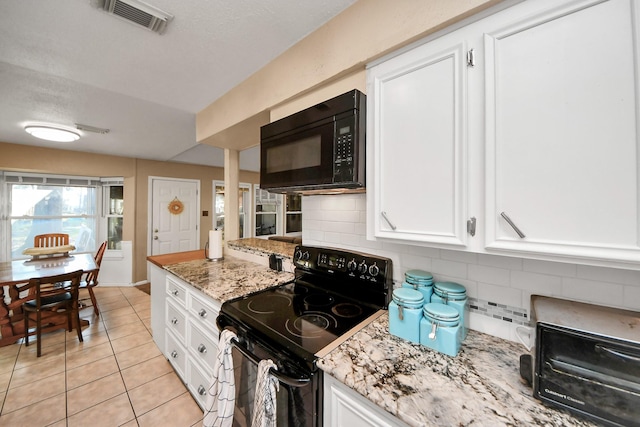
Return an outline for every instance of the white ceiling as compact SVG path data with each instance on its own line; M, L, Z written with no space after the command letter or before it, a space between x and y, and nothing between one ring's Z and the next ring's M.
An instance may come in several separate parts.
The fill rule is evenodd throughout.
M350 0L145 0L148 4L174 15L164 34L160 35L106 13L93 5L97 0L1 0L0 5L0 141L13 143L157 160L169 160L223 167L222 149L195 143L195 114L354 2ZM30 136L23 129L27 121L54 123L74 127L76 123L110 129L109 134L82 132L82 139L73 143L53 143ZM241 153L241 169L258 171L259 155L255 148Z

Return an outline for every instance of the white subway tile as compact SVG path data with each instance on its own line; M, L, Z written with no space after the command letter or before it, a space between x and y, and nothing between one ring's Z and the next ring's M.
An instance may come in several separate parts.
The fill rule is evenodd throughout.
M640 271L619 269L593 266L579 265L577 268L577 277L598 281L610 282L634 286L640 286Z
M360 218L360 212L353 210L351 211L334 211L327 213L325 219L330 221L337 222L343 222L358 223Z
M552 275L570 277L576 277L576 264L569 264L537 260L524 259L523 270L536 273L548 274Z
M511 328L514 326L510 323L476 313L469 313L469 328L477 331L499 337L508 340L512 340Z
M563 279L562 292L563 297L580 301L603 305L620 307L624 305L624 301L623 292L624 286L619 284L605 283L598 281L592 281L584 279L570 278Z
M511 287L523 290L527 290L533 293L538 293L546 295L561 295L562 279L558 276L554 276L536 273L517 271L511 271Z
M356 205L356 210L363 211L361 212L366 212L367 203L365 194L360 195L354 196L355 201Z
M457 278L467 278L467 264L458 262L450 261L439 259L434 259L432 262L432 272L434 276L438 274L443 275L451 276Z
M450 250L440 249L440 257L445 260L455 261L459 262L463 262L469 264L477 264L477 254L472 252Z
M326 221L322 223L320 230L321 229L327 232L342 233L346 233L355 234L355 223L351 222L344 222Z
M327 195L325 196L314 196L319 198L321 209L333 211L334 210L356 210L356 200L348 195Z
M403 275L407 270L416 269L431 272L432 264L432 259L428 257L425 257L414 255L401 254L400 258L402 265L402 269Z
M522 270L522 258L511 257L482 254L478 254L478 264L483 265L494 267L507 269L512 270Z
M472 264L468 266L468 278L472 280L508 287L510 283L510 271L506 269Z
M495 303L508 305L516 307L520 307L524 308L528 310L528 306L522 307L522 294L522 290L488 283L478 282L477 285L477 298Z
M341 233L326 232L325 231L324 236L326 243L332 244L336 244L341 243L341 239L342 235Z

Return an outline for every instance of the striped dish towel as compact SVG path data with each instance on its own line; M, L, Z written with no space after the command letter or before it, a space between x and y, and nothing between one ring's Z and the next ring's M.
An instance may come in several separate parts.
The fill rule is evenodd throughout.
M212 382L207 392L207 398L205 406L205 413L203 421L203 427L231 427L233 421L233 417L235 400L235 380L233 368L232 349L231 338L238 338L234 332L225 329L221 333L216 358L214 362Z
M277 416L276 411L276 394L279 389L279 383L277 379L268 372L272 368L277 370L277 367L271 359L259 361L258 369L258 373L254 401L254 411L253 413L251 427L276 427Z

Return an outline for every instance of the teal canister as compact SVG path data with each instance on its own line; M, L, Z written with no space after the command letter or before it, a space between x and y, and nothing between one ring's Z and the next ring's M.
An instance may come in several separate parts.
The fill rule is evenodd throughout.
M437 351L453 357L457 355L460 349L462 340L460 322L460 316L458 312L454 307L440 303L429 303L424 305L423 310L423 316L420 326L420 344Z
M420 323L422 316L422 310L424 303L424 298L422 293L413 289L405 288L398 288L393 291L392 300L389 305L389 331L391 334L417 344L420 342Z
M412 270L408 270L405 274L405 280L402 284L402 287L406 288L410 288L417 290L423 294L424 299L425 303L429 303L433 292L433 275L429 272L417 269Z
M434 282L433 293L430 301L434 303L440 303L452 306L457 310L460 316L460 325L462 332L462 339L464 340L467 335L466 321L467 301L466 288L462 285L452 282Z

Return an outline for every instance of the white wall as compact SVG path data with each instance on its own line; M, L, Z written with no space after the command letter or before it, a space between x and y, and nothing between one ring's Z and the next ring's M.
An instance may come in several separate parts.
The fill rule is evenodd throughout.
M435 281L452 281L466 286L470 305L470 328L515 341L514 326L528 323L529 299L533 293L640 311L640 271L636 271L533 260L513 257L488 255L366 240L366 198L364 194L346 195L303 197L303 241L305 245L333 247L370 253L391 258L393 262L395 286L399 286L404 277L404 272L410 269L421 269L433 273Z

